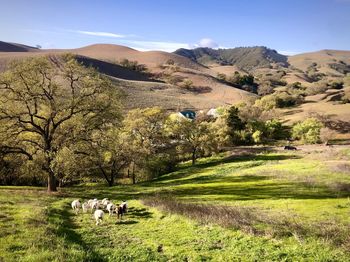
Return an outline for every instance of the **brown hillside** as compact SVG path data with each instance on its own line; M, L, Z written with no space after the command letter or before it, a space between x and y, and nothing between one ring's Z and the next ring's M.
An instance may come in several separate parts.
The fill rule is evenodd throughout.
M222 84L212 76L217 74L205 67L196 63L185 57L170 53L158 51L141 52L127 47L115 45L101 44L97 44L77 49L62 49L40 50L33 52L0 52L0 71L4 70L10 61L29 57L47 55L54 56L65 53L72 53L78 55L78 59L88 66L90 65L96 68L102 73L107 75L119 83L128 96L126 98L126 103L128 108L151 106L159 105L171 110L177 110L178 107L183 108L206 109L239 102L255 95L242 90ZM114 63L124 58L137 61L141 64L145 64L149 68L150 72L162 72L161 66L169 60L173 60L178 67L179 73L193 82L194 90L189 90L176 86L169 85L165 83L158 83L151 80L144 75L117 65Z
M329 67L329 63L338 63L341 61L345 62L346 64L350 64L350 51L327 50L322 50L320 51L300 54L288 57L288 61L291 65L304 71L306 71L309 66L313 63L317 63L316 67L320 72L333 74L337 74L337 72Z

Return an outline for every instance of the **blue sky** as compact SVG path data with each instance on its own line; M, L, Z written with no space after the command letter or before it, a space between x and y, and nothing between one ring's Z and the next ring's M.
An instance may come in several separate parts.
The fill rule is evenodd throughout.
M125 0L84 0L62 0L58 1L38 0L0 0L1 7L0 26L0 40L31 45L40 45L44 48L74 48L96 43L109 43L125 45L142 50L158 50L173 51L179 47L191 48L199 46L220 47L229 47L263 45L287 54L326 49L335 49L350 50L350 0L243 0L239 1L231 0Z

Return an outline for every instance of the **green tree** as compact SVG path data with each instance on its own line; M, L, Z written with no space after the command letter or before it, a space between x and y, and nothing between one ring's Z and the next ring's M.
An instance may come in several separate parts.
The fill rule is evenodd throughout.
M108 122L118 121L119 109L119 94L109 81L90 68L86 68L81 65L70 54L57 58L42 57L28 59L24 61L13 63L8 70L0 75L0 126L7 127L0 130L4 139L1 143L1 152L6 154L15 153L23 154L29 159L41 163L42 169L46 172L48 181L48 191L56 191L56 181L57 175L52 166L57 152L65 145L79 140L82 130L96 129Z
M132 173L133 182L136 183L136 178L135 167L144 168L151 167L156 159L163 160L158 156L162 155L164 161L170 160L168 159L167 152L170 148L164 127L167 116L164 110L158 107L152 107L154 108L136 109L129 111L123 122L124 128L130 135L129 151L131 151ZM159 166L163 166L160 160L158 162ZM158 169L157 172L161 172Z
M302 140L305 143L313 143L311 144L318 143L320 140L320 132L323 125L320 121L314 118L307 118L307 119L294 125L292 131L292 136L293 138Z
M202 154L211 154L217 150L218 146L216 135L213 131L213 127L208 122L204 121L200 122L195 120L190 120L186 118L176 118L167 122L168 131L177 143L177 148L180 154L184 155L188 153L191 155L192 165L195 165L197 158Z

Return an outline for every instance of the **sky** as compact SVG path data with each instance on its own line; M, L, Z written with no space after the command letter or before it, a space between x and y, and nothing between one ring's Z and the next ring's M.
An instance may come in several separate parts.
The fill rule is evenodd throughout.
M0 20L0 41L13 42L34 46L39 44L43 48L75 48L98 43L106 43L124 45L140 50L161 50L170 52L180 48L210 47L215 48L226 48L244 46L266 46L288 55L305 52L329 49L350 50L350 0L190 0L62 0L58 1L40 0L0 0L1 11Z

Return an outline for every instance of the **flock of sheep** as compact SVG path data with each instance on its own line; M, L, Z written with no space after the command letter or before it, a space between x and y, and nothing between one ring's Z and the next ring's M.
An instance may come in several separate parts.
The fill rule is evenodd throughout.
M96 225L100 225L98 224L103 221L104 211L102 210L106 210L109 212L109 216L113 215L113 213L117 213L117 215L118 219L123 217L123 216L127 211L128 207L126 201L123 201L120 205L116 205L111 202L108 198L105 198L101 200L93 199L91 199L86 202L85 201L82 205L79 200L74 200L71 204L73 211L77 214L78 214L81 207L84 213L85 213L89 210L91 210L91 214L95 209L94 213L94 217L96 221Z

